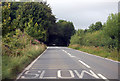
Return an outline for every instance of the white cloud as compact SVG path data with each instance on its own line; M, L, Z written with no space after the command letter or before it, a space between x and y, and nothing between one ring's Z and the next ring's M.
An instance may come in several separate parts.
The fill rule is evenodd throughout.
M118 1L120 0L48 0L48 5L49 3L51 7L54 15L57 15L55 16L59 19L64 19L70 21L72 21L76 27L76 29L80 28L84 29L88 27L91 23L96 23L94 22L100 21L105 22L110 13L117 13L118 11Z

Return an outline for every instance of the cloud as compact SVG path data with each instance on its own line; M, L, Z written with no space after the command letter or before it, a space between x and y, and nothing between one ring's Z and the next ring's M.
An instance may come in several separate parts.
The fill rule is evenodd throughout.
M58 19L62 19L66 20L71 21L74 23L76 29L83 29L88 28L89 25L98 21L102 21L103 23L107 20L107 16L108 17L110 13L117 13L118 11L118 0L113 0L115 1L111 0L48 0L48 2L50 5L52 9L54 16L55 14Z

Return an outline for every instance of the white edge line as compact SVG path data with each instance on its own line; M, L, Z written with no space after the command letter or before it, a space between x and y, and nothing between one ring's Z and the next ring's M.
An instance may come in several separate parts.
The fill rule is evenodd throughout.
M90 66L83 62L84 61L79 60L79 62L86 66L88 68L92 68Z
M78 50L74 49L72 50L76 50L76 51L84 53L88 55L93 56L100 58L105 59L109 61L115 62L116 63L120 63L119 61L115 61L111 59L106 58L99 56L92 54L85 52ZM73 48L68 48L71 49Z
M19 74L18 75L16 79L16 80L20 79L21 75L27 70L29 70L32 65L45 53L48 48L47 46L47 49L41 54L33 61L32 62L31 64L30 64Z

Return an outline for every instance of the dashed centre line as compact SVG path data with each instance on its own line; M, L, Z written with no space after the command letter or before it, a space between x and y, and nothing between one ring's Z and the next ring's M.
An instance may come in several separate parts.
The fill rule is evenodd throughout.
M106 81L110 81L105 77L102 74L98 74L96 75L91 69L90 72L92 73L92 76L94 76L94 77L99 79L99 77L100 77ZM91 75L90 73L87 72L87 71L83 71L83 73L81 73L81 75L78 74L78 72L76 70L74 70L75 72L79 76L79 78L82 78L84 73L85 72ZM80 60L78 60L82 64L88 68L92 68L88 65L87 64ZM70 57L75 57L75 58L80 59L74 56L73 56L72 55L64 50L61 50L68 54ZM97 75L99 75L97 76ZM98 77L98 76L100 76Z
M56 69L54 72L53 70L53 74L55 71L55 74L51 75L50 73L50 76L46 75L48 73L46 72L51 73L52 73L52 71L49 71L52 69L48 68L50 69L39 69L38 71L39 65L40 64L35 64L33 68L32 67L32 72L31 69L29 69L26 71L25 71L24 75L21 76L22 79L37 79L35 78L40 79L72 79L76 78L76 77L80 79L84 79L86 75L86 74L91 76L96 79L100 79L101 78L105 80L106 81L110 81L108 79L101 74L98 74L93 71L89 69L89 71L85 69L84 71L84 69L80 70L76 69L75 70L73 69L69 70L71 69L63 70L65 69L61 70L63 69ZM78 58L76 60L83 65L88 68L92 68L84 62L78 59L81 59L75 56L71 56L73 55L64 50L61 51L63 51L71 57ZM64 74L66 71L68 75L66 76L64 76ZM37 68L37 73L36 71Z
M76 57L74 56L73 56L69 53L64 50L61 51L63 51L69 55L71 57Z
M80 64L81 63L88 68L92 68L90 66L83 62L84 61L79 60Z
M82 61L80 60L78 60L78 61L88 68L92 68L91 67ZM64 50L61 51L63 51L69 55L71 57L76 57L74 56L73 56L69 53Z

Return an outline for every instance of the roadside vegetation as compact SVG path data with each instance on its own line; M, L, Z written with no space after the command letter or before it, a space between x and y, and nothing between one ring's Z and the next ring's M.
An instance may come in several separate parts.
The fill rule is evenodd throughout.
M110 49L106 47L102 47L88 46L82 46L75 44L77 45L70 45L69 47L71 48L85 52L95 55L100 56L106 58L112 59L113 60L118 61L118 51L114 49L115 50L111 49Z
M18 33L18 34L11 37L12 36L4 38L3 37L3 41L4 41L2 45L2 79L15 79L20 72L22 72L23 69L29 64L38 56L46 49L46 45L42 44L42 43L37 41L28 35L27 34L23 34L23 33L19 31L15 32Z
M71 38L69 47L79 50L93 54L107 58L109 58L115 60L120 61L120 51L119 53L120 45L120 23L118 19L119 19L120 15L120 14L111 14L110 16L109 14L107 21L102 26L102 23L100 21L95 23L94 25L94 23L89 26L89 29L82 30L82 29L77 30L76 32Z
M120 60L120 58L118 59L117 59L120 46L119 44L120 42L120 29L119 27L120 23L118 23L119 19L120 19L118 15L119 14L111 14L108 18L107 22L102 25L102 23L100 22L96 22L95 24L91 24L88 29L83 30L81 29L75 31L73 23L69 21L63 20L56 21L57 18L53 15L51 9L47 3L42 1L40 2L2 2L2 30L0 29L2 33L2 40L0 43L2 47L2 78L5 79L15 79L17 75L18 74L31 62L38 56L46 49L46 45L47 45L68 46L72 48L87 52L101 56L109 58L116 60Z
M42 40L46 40L40 35L45 35L45 30L40 31L37 23L38 21L31 22L32 18L33 18L36 20L38 19L34 18L33 14L37 16L36 14L38 14L39 16L38 11L34 12L29 10L31 9L25 10L27 11L26 14L22 14L23 9L22 7L28 6L28 7L32 5L38 7L42 8L46 8L50 9L45 4L41 2L42 3L21 3L3 2L2 5L2 40L0 44L3 44L1 45L2 47L2 79L15 79L20 72L29 64L38 56L46 49L46 45L44 44ZM44 15L46 13L48 13L49 16L52 16L47 9L45 10L47 11L43 10L46 12L40 11ZM50 20L46 19L46 22L53 22ZM28 13L29 13L31 14L29 16ZM43 25L41 26L44 26L43 28L46 26ZM48 16L45 17L48 18ZM18 12L20 11L21 13ZM34 27L35 29L32 28ZM34 6L33 8L35 8ZM24 11L23 13L25 13ZM31 13L29 12L33 12ZM31 19L29 19L30 17ZM43 20L45 20L44 18Z
M2 2L2 39L1 43L2 49L2 79L15 79L18 74L31 62L38 56L46 49L46 45L61 45L68 46L70 42L70 37L74 34L75 30L72 22L67 21L63 20L59 20L57 23L55 17L52 13L51 9L47 3L42 1L40 2Z

